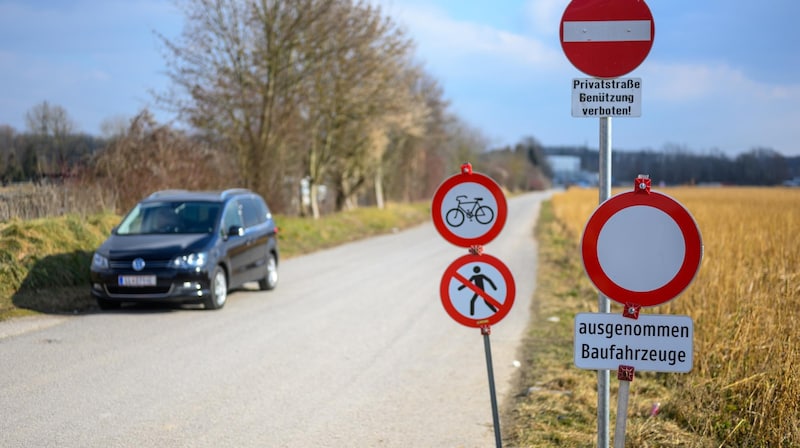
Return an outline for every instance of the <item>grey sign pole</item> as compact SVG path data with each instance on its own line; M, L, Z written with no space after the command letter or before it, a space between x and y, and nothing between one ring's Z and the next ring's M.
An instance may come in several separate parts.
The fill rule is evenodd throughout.
M612 153L612 117L599 117L599 202L601 204L611 197ZM609 405L610 396L609 387L609 370L598 370L598 406L597 410L598 418L598 448L609 448L609 428L610 424ZM610 313L610 301L604 294L598 293L598 307L600 313Z
M489 337L491 330L489 325L481 326L481 334L483 335L488 376L490 392L490 397L492 410L494 431L496 448L502 448L502 442L500 425L494 378L491 351L491 347Z

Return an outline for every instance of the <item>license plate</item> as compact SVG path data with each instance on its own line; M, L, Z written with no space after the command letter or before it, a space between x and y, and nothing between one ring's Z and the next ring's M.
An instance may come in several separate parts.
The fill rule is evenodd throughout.
M121 286L139 287L152 286L156 285L156 275L120 275L118 278L118 285Z

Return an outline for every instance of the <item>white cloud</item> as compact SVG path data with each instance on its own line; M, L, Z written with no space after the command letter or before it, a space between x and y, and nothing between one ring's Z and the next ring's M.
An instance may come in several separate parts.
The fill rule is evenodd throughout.
M436 67L444 67L450 72L470 70L481 72L499 70L509 74L507 68L512 67L519 69L541 71L553 70L561 65L563 57L561 53L543 41L473 22L454 20L443 9L428 5L416 5L399 10L395 7L389 9L399 23L408 29L410 35L417 44L419 55L426 63Z
M800 84L782 85L761 83L748 78L742 71L721 63L708 65L700 64L684 64L654 63L648 65L641 75L647 89L654 99L669 102L688 102L700 100L718 100L723 97L728 101L736 98L752 102L785 101L795 104L800 103Z
M539 35L551 37L559 34L560 21L569 0L528 0L524 8L527 16L531 23L535 32Z

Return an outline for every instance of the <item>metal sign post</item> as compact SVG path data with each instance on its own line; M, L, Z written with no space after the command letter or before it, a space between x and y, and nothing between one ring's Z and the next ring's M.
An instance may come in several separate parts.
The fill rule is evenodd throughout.
M577 367L598 371L598 392L598 444L605 447L608 442L608 372L613 369L618 370L619 388L615 448L624 447L629 391L634 371L687 372L691 370L693 359L692 347L693 325L689 316L651 315L638 316L642 306L658 306L678 296L693 280L701 264L703 252L702 238L692 215L679 203L668 196L650 190L650 176L640 174L634 181L634 190L603 200L587 222L581 241L581 252L585 271L600 293L600 313L579 313L575 319L575 363ZM625 306L622 316L608 312L609 300L613 300ZM648 263L639 263L636 270L631 270L631 260L643 261L646 256ZM602 152L601 160L608 160L609 152Z
M507 205L503 191L491 178L472 171L472 164L466 163L461 166L461 174L447 178L433 195L432 216L435 227L444 238L455 245L468 248L469 254L456 259L445 271L440 284L440 296L446 312L457 322L469 327L480 328L484 343L496 448L502 448L502 442L489 336L491 332L490 326L502 320L509 312L514 302L515 286L511 272L499 259L483 253L483 245L495 238L505 223L507 212Z
M499 416L494 379L490 342L489 337L491 330L489 325L485 325L481 327L481 334L483 335L487 368L488 379L489 381L490 397L492 410L494 431L496 447L501 448L502 446Z
M652 15L644 0L571 0L563 13L560 26L560 39L565 55L577 69L593 77L605 79L620 77L634 70L647 56L653 44L655 27ZM600 113L599 178L599 203L605 202L610 197L611 183L611 117L606 113ZM598 370L598 447L609 447L609 370ZM598 299L599 313L610 313L609 299L600 292Z
M599 122L599 203L600 205L611 197L612 151L612 117L600 117ZM610 412L609 408L610 394L610 370L597 370L598 407L597 411L598 417L598 424L597 447L609 447L609 438ZM605 313L610 313L610 301L604 294L598 293L598 312Z
M624 448L627 418L630 383L634 380L635 368L631 366L621 365L618 368L619 391L618 396L617 420L615 429L614 448Z

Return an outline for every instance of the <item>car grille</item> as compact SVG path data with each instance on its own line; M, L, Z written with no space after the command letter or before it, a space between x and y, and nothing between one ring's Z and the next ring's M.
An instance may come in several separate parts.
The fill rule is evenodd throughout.
M106 285L106 289L109 294L113 296L138 296L161 295L167 294L172 286L135 287L129 287L110 285Z
M164 269L169 266L171 260L145 260L145 270ZM132 269L132 265L133 259L126 260L109 260L109 267L113 269L120 269L124 270L128 269Z

